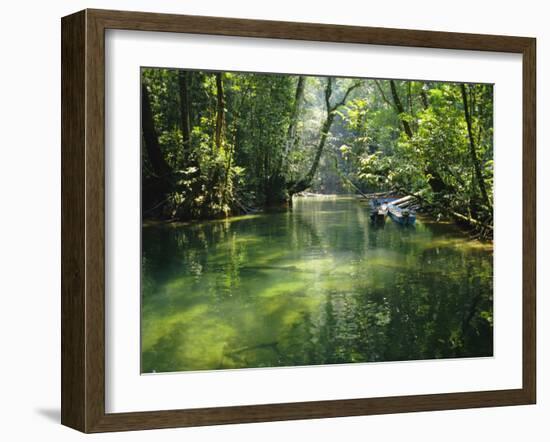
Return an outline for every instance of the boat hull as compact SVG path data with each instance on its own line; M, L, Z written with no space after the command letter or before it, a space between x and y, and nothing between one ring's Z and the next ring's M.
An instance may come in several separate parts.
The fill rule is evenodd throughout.
M388 214L393 221L401 225L415 225L416 217L414 213L409 212L408 215L403 214L403 210L395 206L390 206L388 209Z
M371 209L370 216L371 220L375 223L384 223L386 217L388 213L387 204L384 203L380 204L376 199L371 202Z

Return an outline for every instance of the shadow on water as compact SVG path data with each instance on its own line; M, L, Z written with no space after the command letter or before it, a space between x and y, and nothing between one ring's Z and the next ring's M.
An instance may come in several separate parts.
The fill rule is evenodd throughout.
M151 226L143 229L142 281L142 364L143 372L152 372L385 361L488 356L493 354L492 297L492 246L469 240L451 225L419 219L416 226L409 228L388 221L381 227L370 223L367 209L351 198L324 198L296 199L293 210L234 220L191 224L183 226Z

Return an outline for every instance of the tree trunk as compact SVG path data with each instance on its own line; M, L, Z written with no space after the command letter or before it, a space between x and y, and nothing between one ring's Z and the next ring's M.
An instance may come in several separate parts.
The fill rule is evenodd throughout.
M143 180L142 189L142 212L143 216L156 216L162 213L163 207L166 200L166 194L171 190L172 186L171 178L172 174L172 170L165 160L159 144L157 133L155 129L150 100L146 85L142 83L141 102L142 133L145 150L152 168L152 176Z
M318 167L330 129L332 125L334 118L334 113L330 112L327 116L321 130L321 135L315 156L309 171L306 176L306 181L310 184L312 182Z
M156 176L165 180L168 179L172 172L170 167L165 160L159 145L158 138L154 125L154 123L149 96L146 85L143 82L142 87L142 94L141 99L142 103L142 130L145 146L151 165Z
M318 147L311 166L305 177L305 181L310 185L314 177L318 167L331 126L334 119L334 113L335 108L331 107L330 100L332 93L333 79L328 77L325 92L325 99L327 116L322 126Z
M425 90L421 90L420 94L423 106L425 110L427 110L429 106L429 102L428 97Z
M407 84L407 97L408 103L409 113L414 116L415 112L414 111L413 99L412 94L412 83L410 80Z
M293 149L296 142L296 138L297 128L304 91L305 85L305 77L299 75L297 83L295 97L291 114L290 122L287 133L287 138L284 151L282 158L282 161L285 162L288 155Z
M390 85L392 96L395 106L397 110L400 115L400 119L402 123L405 132L409 138L413 138L413 133L409 123L406 119L404 119L402 115L405 114L405 110L401 101L399 97L396 85L394 80L390 80Z
M477 155L474 137L472 129L472 118L468 104L468 99L465 85L461 83L461 90L462 94L465 118L467 125L471 159L474 167L475 176L484 202L488 208L492 208L490 202L486 189L484 179L482 174L480 162Z
M181 69L178 73L179 90L180 100L180 112L182 136L183 140L182 146L183 166L187 167L189 163L189 159L191 152L191 130L190 117L188 85L188 73Z
M224 121L224 106L225 108L223 86L222 73L215 73L216 80L217 100L217 113L215 133L215 145L217 150L219 151L221 147L222 141Z
M288 157L295 147L297 140L297 129L304 92L305 84L305 77L299 76L297 82L295 96L290 115L290 120L283 149L277 160L273 173L270 175L265 192L266 198L266 206L278 205L289 202L288 190L286 172L288 169Z

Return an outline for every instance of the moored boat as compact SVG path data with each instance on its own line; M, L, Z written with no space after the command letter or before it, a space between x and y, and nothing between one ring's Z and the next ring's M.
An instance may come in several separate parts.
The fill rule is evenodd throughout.
M393 204L388 204L388 213L392 220L397 223L403 225L413 225L416 220L416 215L414 211L407 209L403 209Z
M370 217L373 222L382 223L385 221L385 218L388 213L388 206L386 202L382 202L375 199L370 201L371 207Z

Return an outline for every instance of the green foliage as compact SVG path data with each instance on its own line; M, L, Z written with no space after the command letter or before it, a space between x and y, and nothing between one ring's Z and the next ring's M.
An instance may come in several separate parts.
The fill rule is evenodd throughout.
M412 193L421 192L426 200L434 203L431 211L447 216L453 212L484 223L492 223L491 196L488 204L483 199L475 172L475 161L480 162L484 184L488 194L492 195L493 180L492 109L492 85L471 85L466 87L471 113L475 160L472 154L460 85L451 83L426 83L419 88L419 82L412 82L412 90L423 91L426 102L422 102L422 96L408 96L407 87L409 82L397 82L402 101L408 103L408 112L398 114L391 102L375 101L368 115L372 115L371 126L365 129L367 133L372 133L371 139L375 149L364 149L363 153L357 153L359 172L357 176L374 189L379 190L399 189ZM389 123L392 117L389 112L402 124L408 123L412 130L412 138L400 129L398 137L381 132L381 128L392 128L397 125ZM349 128L356 128L357 122L351 119Z
M463 86L455 83L385 80L332 79L329 104L334 107L327 112L327 78L307 77L302 98L296 99L299 83L297 76L285 75L186 71L188 102L187 111L182 104L182 84L177 69L143 69L142 78L149 92L154 124L162 156L172 171L168 185L158 186L159 174L153 168L147 149L142 149L144 193L150 192L149 205L153 215L181 219L193 219L225 216L251 208L281 204L288 199L290 186L299 182L315 191L330 193L360 190L364 192L398 189L411 193L421 192L433 212L449 216L449 210L469 219L487 224L492 222L493 154L492 102L493 86L479 84ZM185 111L190 122L189 141L184 140L183 124ZM323 133L328 114L331 118L327 134ZM313 169L315 173L311 182L304 179ZM324 134L326 138L322 151L318 147ZM320 150L322 154L317 169L316 156ZM353 94L345 92L354 84ZM468 113L471 133L468 129Z

